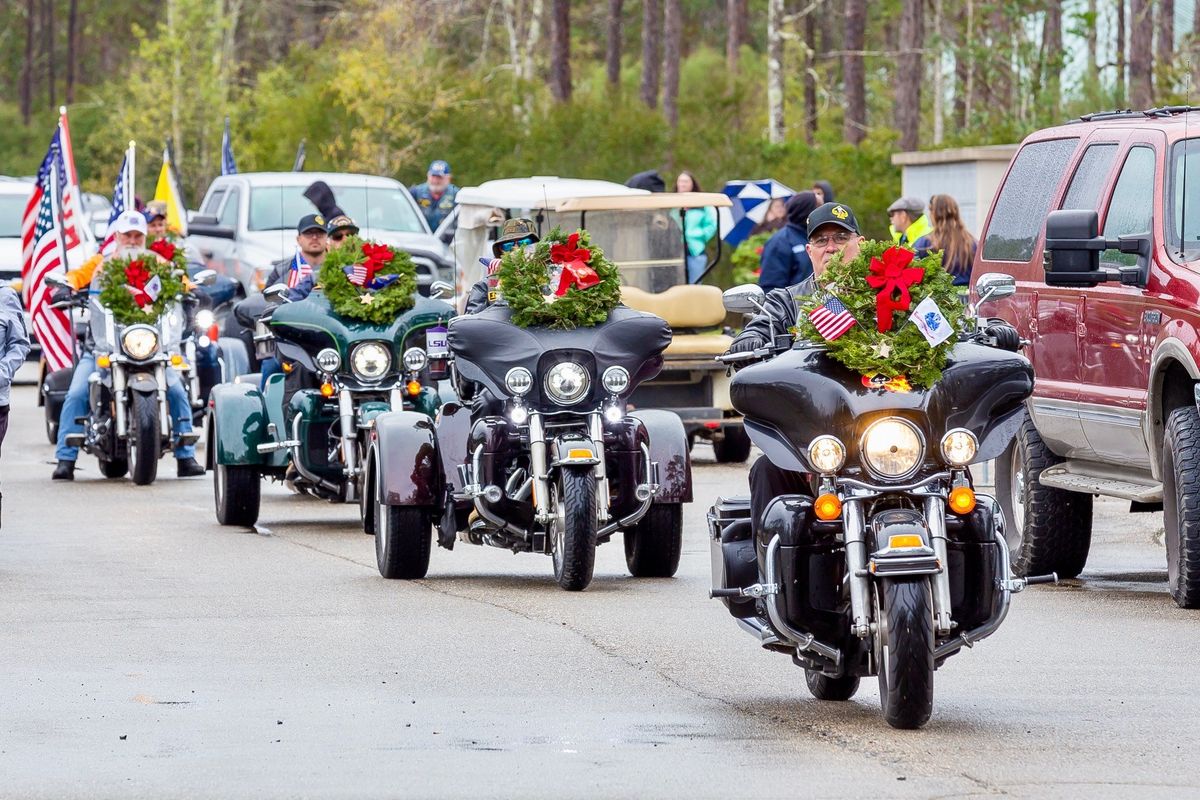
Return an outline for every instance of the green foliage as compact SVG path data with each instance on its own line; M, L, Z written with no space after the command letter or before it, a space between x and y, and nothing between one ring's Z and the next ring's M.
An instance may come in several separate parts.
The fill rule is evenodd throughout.
M353 284L345 272L346 268L366 262L368 258L363 245L379 247L356 236L352 236L328 253L319 274L322 290L335 314L379 325L391 324L401 313L415 306L414 296L417 290L415 266L408 253L388 248L391 255L375 273L377 277L395 275L400 276L382 289L373 290Z
M763 248L772 234L764 232L750 237L740 243L731 255L733 285L738 285L758 282L761 269L761 257Z
M516 248L503 256L498 275L501 294L512 310L512 321L520 327L543 327L565 329L600 325L620 302L620 271L604 254L602 250L592 244L587 231L579 231L578 247L590 250L591 256L587 263L598 275L600 282L586 289L570 286L560 298L554 295L555 287L548 285L551 279L551 251L553 246L567 241L568 237L561 229L556 228L532 248Z
M932 297L955 330L961 330L964 311L951 275L942 267L940 252L912 262L911 266L923 268L923 279L910 287L911 305L908 311L893 311L893 325L890 331L880 334L876 322L876 291L866 280L872 259L882 258L884 252L893 246L891 242L870 241L863 244L857 258L847 263L836 255L819 281L821 289L802 303L798 329L799 335L812 341L824 341L809 319L809 314L823 302L825 292L832 291L857 321L856 325L837 339L826 344L830 356L850 369L865 375L875 373L891 378L906 377L913 384L929 388L940 378L949 352L957 339L955 335L935 348L930 346L918 327L909 321L912 310L927 297ZM885 343L890 350L889 356L881 357L877 348Z
M144 324L155 324L178 299L185 289L179 278L175 277L172 263L160 259L157 255L144 254L133 258L115 258L107 260L102 268L99 299L100 304L111 311L115 322L121 325ZM140 290L156 276L161 284L157 297L144 305L139 305L135 297L142 296Z

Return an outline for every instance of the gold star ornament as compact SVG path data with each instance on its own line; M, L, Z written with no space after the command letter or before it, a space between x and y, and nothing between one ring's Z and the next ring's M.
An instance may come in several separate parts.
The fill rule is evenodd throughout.
M359 296L359 301L364 305L369 305L373 302L374 296L372 293L368 292Z
M889 357L891 352L891 348L888 342L884 341L876 344L872 347L872 352L875 357L883 359Z

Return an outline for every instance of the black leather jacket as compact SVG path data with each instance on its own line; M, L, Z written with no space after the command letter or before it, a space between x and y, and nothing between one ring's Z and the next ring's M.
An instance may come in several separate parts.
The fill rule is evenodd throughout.
M475 314L487 308L490 304L488 300L488 288L487 279L485 278L476 282L469 291L464 310L464 314Z
M764 305L767 313L758 313L734 340L731 349L751 350L765 345L773 341L773 336L785 333L798 322L799 302L816 290L815 282L811 277L798 284L785 288L775 289L766 294Z

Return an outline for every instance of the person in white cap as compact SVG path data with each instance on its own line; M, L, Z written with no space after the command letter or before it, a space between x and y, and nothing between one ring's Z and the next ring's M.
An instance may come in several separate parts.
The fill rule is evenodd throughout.
M83 426L75 420L88 414L88 387L90 376L98 372L93 342L90 335L75 367L60 415L56 452L57 466L52 476L53 480L73 480L78 448L66 445L68 434L83 432ZM116 248L107 258L129 258L145 251L147 227L145 215L131 209L122 213L113 223ZM170 367L167 371L167 398L175 434L190 433L192 429L192 411L178 372ZM100 265L107 259L98 253L76 269L66 273L65 281L72 288L58 291L85 290L99 294ZM195 445L179 445L174 450L179 478L203 475L206 469L195 460ZM55 299L61 299L57 291Z

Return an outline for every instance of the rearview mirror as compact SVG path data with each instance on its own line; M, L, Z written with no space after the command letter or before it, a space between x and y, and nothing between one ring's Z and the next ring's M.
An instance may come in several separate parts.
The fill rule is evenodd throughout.
M1016 291L1016 282L1013 276L1002 273L985 273L976 281L976 290L978 298L977 305L989 300L997 300L1012 296Z
M1104 280L1100 275L1099 254L1105 249L1105 240L1098 235L1098 216L1095 210L1064 210L1052 211L1047 217L1044 265L1048 285L1093 285Z
M288 286L284 283L277 283L265 288L262 292L263 296L269 300L277 302L285 302L287 298Z
M189 223L189 236L202 236L234 240L237 236L234 228L220 225L218 219L214 216L197 214Z
M450 283L443 281L434 281L430 287L429 297L433 299L439 299L446 297L453 296L454 292L454 287Z
M70 286L65 279L64 275L48 274L43 279L46 284L58 288L68 287Z
M216 283L218 276L217 271L210 269L205 269L197 272L192 279L195 284L210 286Z
M726 290L723 294L723 303L726 310L735 313L755 313L764 310L765 295L761 287L755 284L744 284Z

